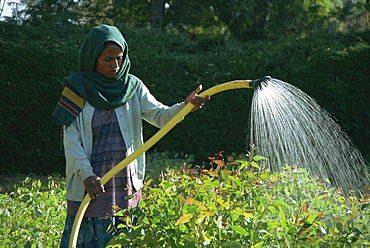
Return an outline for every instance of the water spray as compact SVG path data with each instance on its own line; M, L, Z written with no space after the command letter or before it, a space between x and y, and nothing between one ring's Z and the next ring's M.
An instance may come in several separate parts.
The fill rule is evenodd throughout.
M281 80L264 77L256 81L250 112L249 135L249 142L257 147L255 154L268 158L264 166L274 172L281 171L284 165L306 169L312 178L326 181L327 185L341 191L346 196L366 193L370 185L369 169L366 162L358 148L353 144L350 138L330 114L313 99L298 88Z

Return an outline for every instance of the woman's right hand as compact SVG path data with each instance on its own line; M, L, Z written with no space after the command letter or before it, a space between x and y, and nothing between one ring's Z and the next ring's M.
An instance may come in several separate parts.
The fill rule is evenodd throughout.
M100 193L104 193L105 191L104 187L101 183L100 180L101 178L95 175L87 178L83 181L85 188L88 193L92 199L95 199Z

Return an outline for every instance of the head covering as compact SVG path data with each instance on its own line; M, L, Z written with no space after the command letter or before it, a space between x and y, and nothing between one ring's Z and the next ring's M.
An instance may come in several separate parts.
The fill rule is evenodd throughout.
M129 73L130 65L130 61L128 55L128 46L120 31L116 27L103 24L92 29L84 42L80 51L80 66L79 71L72 72L70 76L65 77L66 84L59 101L52 115L52 120L64 125L70 125L76 116L82 111L85 101L87 101L94 107L100 109L114 109L123 105L133 96L139 84L138 79ZM124 55L123 62L119 71L115 77L107 77L102 74L95 71L96 63L99 56L104 49L104 44L109 41L114 42L120 46Z

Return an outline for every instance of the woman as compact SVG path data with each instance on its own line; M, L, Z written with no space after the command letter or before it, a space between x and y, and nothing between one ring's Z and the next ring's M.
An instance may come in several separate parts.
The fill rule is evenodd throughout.
M63 125L63 141L66 160L67 216L65 227L60 247L67 247L75 215L86 192L93 198L82 222L77 243L79 247L104 247L115 233L106 231L111 224L117 225L115 217L105 218L109 216L116 216L112 206L117 206L121 208L137 207L141 194L145 170L145 155L140 156L114 177L104 187L100 182L100 178L108 171L143 144L142 129L142 119L158 127L162 127L189 102L195 105L194 110L200 109L209 97L203 98L198 96L201 86L191 93L184 102L168 107L157 101L150 93L144 84L136 77L129 73L130 65L127 44L119 30L115 26L101 25L92 29L85 41L80 51L80 70L65 78L66 84L52 117L53 120ZM124 199L130 194L129 200Z

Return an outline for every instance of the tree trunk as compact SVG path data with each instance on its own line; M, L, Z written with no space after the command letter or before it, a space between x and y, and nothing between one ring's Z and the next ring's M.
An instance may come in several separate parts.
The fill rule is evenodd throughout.
M151 0L151 28L154 29L162 28L163 26L164 20L165 2L164 0Z
M126 0L113 0L114 5L118 5L125 1Z

